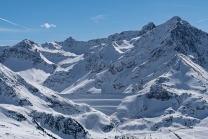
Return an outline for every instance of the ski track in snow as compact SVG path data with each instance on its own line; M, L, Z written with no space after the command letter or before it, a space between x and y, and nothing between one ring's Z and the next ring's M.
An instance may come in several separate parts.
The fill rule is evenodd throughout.
M116 112L116 109L119 105L123 99L124 98L127 96L132 95L130 94L82 94L61 94L62 97L67 98L73 101L74 102L79 104L80 102L81 104L83 103L87 104L92 107L110 116L111 115L115 112Z

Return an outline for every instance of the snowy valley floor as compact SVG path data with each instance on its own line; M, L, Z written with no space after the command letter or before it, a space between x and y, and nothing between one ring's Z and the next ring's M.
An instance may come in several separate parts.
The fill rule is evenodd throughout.
M131 139L135 138L142 139L185 139L189 138L192 139L196 139L203 138L203 139L207 138L208 128L208 118L203 120L198 126L192 127L182 127L178 128L179 125L176 124L175 127L164 127L159 130L155 131L143 130L138 130L137 125L138 123L137 119L135 122L135 119L129 120L127 121L132 124L131 125L130 129L127 131L121 130L116 127L118 127L120 123L118 123L111 133L104 134L103 133L101 138L100 135L96 133L91 133L91 135L97 138L104 139L102 138L113 139L117 136L119 136L119 138L125 137L129 137ZM84 103L94 108L99 111L100 111L109 116L113 116L111 115L116 112L116 109L125 97L133 95L134 94L103 94L98 93L94 94L60 94L62 97L67 98L75 102L76 103L80 104ZM148 121L148 119L144 118L143 119L144 122ZM149 122L152 124L152 121Z
M99 93L95 94L60 94L63 98L67 98L78 104L83 103L87 104L92 107L99 111L100 111L109 116L116 112L116 108L118 107L122 100L123 99L127 96L131 95L129 94L102 94Z

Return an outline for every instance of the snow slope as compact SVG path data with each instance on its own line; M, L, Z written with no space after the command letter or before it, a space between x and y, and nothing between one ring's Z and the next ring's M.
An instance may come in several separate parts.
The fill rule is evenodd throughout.
M71 37L61 42L50 42L40 45L28 40L24 40L16 45L2 48L0 54L1 70L0 111L2 123L0 133L0 137L19 137L24 136L28 138L40 138L44 136L48 137L52 136L58 138L145 138L174 138L178 139L183 138L207 138L208 94L208 33L202 31L194 27L179 17L175 16L161 25L155 25L151 22L146 25L139 31L126 31L111 35L107 38L96 39L85 42L83 41L77 41ZM17 125L22 126L22 132L15 132L20 129ZM35 130L37 126L39 130Z
M0 67L0 89L1 87L0 96L0 112L1 128L6 129L0 131L0 136L5 137L19 137L24 136L30 138L42 138L43 136L59 138L90 138L90 134L86 131L96 130L103 131L111 130L113 128L113 124L110 119L103 114L93 109L86 105L79 105L75 104L69 100L60 97L53 91L37 84L33 85L27 82L17 74L7 68L1 64ZM94 117L96 118L93 123L89 123ZM22 130L21 127L27 127ZM37 128L40 131L36 131Z

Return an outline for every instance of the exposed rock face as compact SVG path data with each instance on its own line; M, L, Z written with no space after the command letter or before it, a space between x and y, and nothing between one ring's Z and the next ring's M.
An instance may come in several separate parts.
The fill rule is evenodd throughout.
M82 138L90 138L87 136L89 136L88 132L76 121L73 119L69 117L59 116L55 116L51 114L39 113L38 113L34 111L34 112L31 113L31 115L36 123L37 123L38 120L40 123L39 128L42 127L48 127L57 132L60 132L60 134L64 134L68 136L69 138L73 138L77 139Z

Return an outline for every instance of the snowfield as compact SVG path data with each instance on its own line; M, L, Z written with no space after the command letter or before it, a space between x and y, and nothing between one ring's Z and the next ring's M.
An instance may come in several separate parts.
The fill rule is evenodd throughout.
M0 138L33 139L43 138L64 139L144 139L187 139L194 138L207 139L208 132L208 34L194 27L179 17L175 16L161 25L156 25L151 22L146 25L139 31L126 31L111 35L107 38L94 39L86 42L82 41L77 41L71 37L61 42L47 42L43 44L37 44L34 42L26 39L19 43L12 46L5 46L0 49Z

